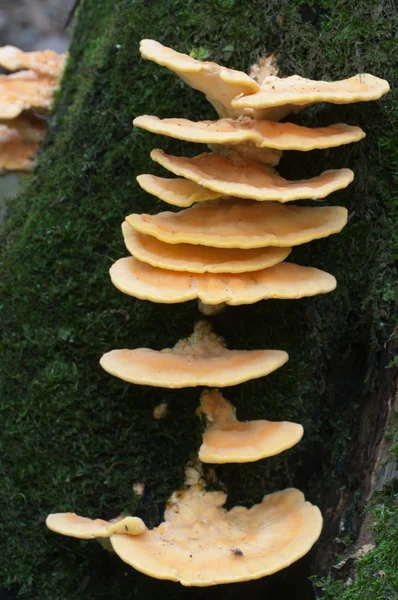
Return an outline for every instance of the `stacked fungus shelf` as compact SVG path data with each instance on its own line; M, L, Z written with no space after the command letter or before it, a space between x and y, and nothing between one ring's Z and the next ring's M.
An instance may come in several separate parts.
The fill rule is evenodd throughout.
M112 282L119 290L136 298L165 303L178 303L197 298L205 315L225 305L249 304L270 298L293 299L331 292L336 287L335 277L314 267L306 267L287 262L292 247L339 232L347 223L347 211L344 207L288 205L293 200L319 200L351 183L355 174L349 169L327 170L312 179L292 181L282 178L275 169L284 150L311 151L360 141L366 134L358 127L342 124L315 129L277 121L316 102L346 103L378 99L389 90L387 82L365 73L339 82L315 82L295 76L282 79L270 75L260 84L245 74L191 58L148 39L141 43L142 56L176 72L188 85L204 93L220 115L218 120L194 122L183 119L161 119L149 115L137 117L133 124L150 132L209 145L211 150L193 158L171 156L158 149L152 151L151 158L177 177L168 179L143 173L137 182L145 190L182 211L128 215L121 228L130 256L117 261L110 270ZM184 489L172 494L161 525L149 531L140 519L128 516L112 522L87 519L71 513L49 515L46 525L60 534L87 539L108 536L116 553L128 564L153 577L172 580L190 586L204 586L255 579L281 570L304 555L319 538L323 521L319 509L305 500L301 492L291 488L264 497L262 502L248 509L238 505L229 511L223 508L227 496L222 492L206 491L205 483L199 476ZM281 349L229 350L206 321L198 321L191 336L160 352L147 348L111 350L100 359L103 369L126 382L167 388L206 387L200 397L200 412L206 417L207 425L199 452L200 462L217 464L253 462L283 452L299 442L304 432L300 423L260 421L239 422L232 405L218 389L268 375L288 361L288 354Z
M48 123L39 116L52 110L54 93L58 86L65 62L66 56L50 50L33 52L24 52L12 46L0 47L0 66L15 73L7 75L0 75L0 172L20 172L29 171L34 165L34 157L46 133Z

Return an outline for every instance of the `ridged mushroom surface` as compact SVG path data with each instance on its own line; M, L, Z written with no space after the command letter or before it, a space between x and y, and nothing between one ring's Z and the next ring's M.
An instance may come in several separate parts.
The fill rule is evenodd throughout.
M267 457L276 455L298 443L303 435L303 427L299 424L285 421L279 422L273 422L265 420L258 420L243 422L237 420L234 407L223 396L218 390L210 390L202 393L200 401L200 409L207 419L208 424L203 436L203 442L199 451L199 459L204 463L222 464L227 463L243 463L256 461Z
M137 127L142 128L151 132L191 142L210 144L222 144L233 145L249 142L260 148L271 148L279 150L290 150L307 151L334 147L358 141L365 137L365 133L360 127L343 124L337 124L326 127L313 129L286 122L262 121L246 118L235 120L227 118L214 121L203 121L195 122L180 118L172 118L160 119L155 116L142 115L136 118L132 123Z
M300 266L292 263L282 262L269 268L247 273L193 273L160 269L139 261L133 257L127 257L118 260L110 269L111 282L122 292L140 299L159 303L172 304L197 299L205 304L212 305L225 303L234 306L245 304L252 304L261 300L272 299L296 299L333 291L336 286L336 279L328 273L312 267Z
M286 352L277 350L229 350L222 339L214 334L206 321L200 321L195 326L193 334L189 337L178 342L174 347L159 351L146 348L114 350L103 355L100 361L101 366L109 373L127 382L166 388L179 388L203 386L220 387L235 385L253 379L267 375L287 362L288 356Z
M348 212L344 207L318 207L285 206L279 203L247 201L235 198L230 198L204 204L199 204L177 213L166 211L155 215L143 214L132 214L126 217L127 223L138 232L152 236L168 244L196 244L218 248L241 248L246 249L270 246L288 247L302 244L340 232L347 222Z
M350 169L327 170L318 176L312 178L295 181L289 181L279 175L274 169L251 160L239 158L232 159L215 153L204 153L192 158L180 157L168 155L158 148L151 152L151 159L178 176L182 176L223 195L229 195L261 201L274 200L282 203L302 199L322 199L333 192L346 187L353 181L354 175Z
M292 248L282 248L272 247L244 250L237 248L214 248L206 246L187 244L169 244L161 241L154 237L137 232L124 221L122 228L125 244L129 252L138 260L159 268L174 271L183 271L193 273L236 273L256 271L271 267L286 259Z

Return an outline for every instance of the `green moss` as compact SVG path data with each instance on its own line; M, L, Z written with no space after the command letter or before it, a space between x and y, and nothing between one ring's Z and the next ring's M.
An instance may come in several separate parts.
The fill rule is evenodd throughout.
M330 577L316 584L323 592L322 598L344 600L395 600L398 596L398 551L396 542L398 534L397 503L398 491L397 485L390 485L388 490L377 494L374 500L371 515L375 522L375 533L374 542L377 546L357 562L353 575L346 579L346 581L336 580Z
M134 178L142 172L162 173L149 160L149 151L156 145L178 154L197 152L198 147L136 131L130 123L137 114L212 118L212 108L199 93L189 89L171 72L139 58L139 40L149 36L184 52L208 53L208 58L245 71L261 53L278 50L282 75L298 72L309 77L338 79L364 69L394 82L395 17L381 4L378 11L365 0L318 1L322 16L317 27L302 21L302 1L218 0L155 2L148 0L84 0L80 4L70 58L50 132L38 166L22 196L12 204L1 256L0 304L2 320L0 395L2 420L1 453L2 484L0 498L1 582L30 600L50 600L154 597L177 598L183 593L178 586L148 580L125 567L97 545L61 538L45 530L44 521L47 512L71 510L90 516L112 517L124 510L142 515L151 526L160 520L167 496L182 483L184 465L200 444L200 423L194 415L200 391L174 391L126 385L101 371L97 359L110 348L144 346L162 348L189 334L199 314L194 302L170 307L132 300L111 287L107 271L114 260L125 254L119 224L129 212L157 212L162 204L140 190ZM217 467L217 474L229 491L229 502L258 502L264 493L293 484L302 488L312 500L327 506L324 489L331 480L349 484L348 460L355 438L358 408L367 391L366 379L373 360L396 326L398 236L396 226L398 199L392 192L396 171L397 99L393 93L378 103L338 107L321 105L308 110L297 121L318 125L344 121L363 126L369 137L359 144L323 152L286 153L281 164L282 174L304 178L328 168L349 166L356 172L356 183L328 200L350 207L350 224L341 235L294 249L293 260L331 270L338 280L338 290L328 296L292 302L263 302L252 306L233 308L213 319L216 330L235 348L276 347L290 352L290 363L271 376L229 390L227 396L236 403L241 418L290 419L304 424L306 438L289 453L250 465ZM167 419L154 421L152 408L164 400L170 405ZM131 490L136 481L145 481L146 491L141 500ZM183 594L208 596L206 591L191 590Z
M398 548L397 544L398 534L398 480L394 479L387 484L383 490L374 494L370 505L367 509L367 527L373 548L361 558L355 562L353 570L342 580L337 569L337 578L329 577L322 580L316 580L315 584L323 593L322 597L326 599L351 600L396 600L398 596ZM390 427L390 442L392 446L388 460L398 462L398 412L393 417Z

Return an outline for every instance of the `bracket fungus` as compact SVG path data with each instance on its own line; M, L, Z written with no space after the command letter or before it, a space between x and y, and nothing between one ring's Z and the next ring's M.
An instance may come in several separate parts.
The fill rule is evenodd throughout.
M264 420L241 422L237 420L233 406L216 390L210 390L202 393L200 400L200 410L206 417L208 424L203 436L203 443L199 450L199 459L204 463L222 464L227 463L243 463L255 461L278 454L298 443L302 437L304 431L302 425L289 422L272 422Z
M259 148L271 148L279 150L290 150L307 151L334 147L358 141L364 138L366 134L361 128L344 124L337 124L326 127L313 129L290 123L282 123L270 121L257 121L247 117L239 120L227 119L221 119L217 121L207 121L193 122L186 119L162 119L152 116L144 115L136 118L132 123L137 127L156 133L191 142L210 144L222 144L233 145L250 142Z
M181 178L175 178L171 179L163 178L147 174L137 176L137 181L142 189L164 201L172 205L182 207L188 207L197 202L202 202L219 198L223 195L208 189L192 181Z
M271 267L284 260L291 253L291 248L266 247L243 250L236 248L219 248L208 246L188 244L171 244L162 242L155 237L143 234L136 231L125 222L121 225L126 247L133 256L140 261L162 269L176 271L187 271L191 273L236 273L262 270Z
M193 158L180 157L168 155L158 148L151 152L151 159L178 176L182 176L223 195L229 195L261 201L274 200L281 202L286 202L303 199L321 199L335 191L345 188L353 181L354 175L350 169L327 170L318 176L312 178L295 181L289 181L282 177L273 169L252 160L235 157L231 159L216 153L204 153Z
M116 288L127 294L143 300L167 304L184 302L197 299L208 305L225 303L233 306L253 303L267 299L296 299L329 292L335 289L337 283L333 275L315 268L301 266L291 263L281 262L274 266L257 271L233 273L193 273L161 269L142 262L132 257L118 259L110 269L111 279Z
M326 102L336 104L346 104L366 101L377 100L389 91L390 87L387 81L366 73L356 75L350 78L339 81L330 82L326 81L315 81L295 75L285 78L270 76L265 79L260 89L253 94L242 93L242 95L233 99L230 105L235 109L261 109L285 105L307 106L315 103Z
M120 533L128 535L137 535L143 533L146 529L145 525L140 518L128 516L110 522L99 519L94 520L71 513L55 513L49 515L46 520L46 524L48 528L57 533L67 536L82 539L108 538L112 535Z
M126 217L127 223L138 232L154 237L170 245L189 244L207 246L214 248L239 248L243 249L262 248L272 246L284 247L295 246L339 232L347 224L348 213L345 207L317 207L285 206L275 202L258 202L232 198L226 198L210 203L200 204L176 213L166 211L155 215L143 214L132 214Z
M322 526L322 517L318 508L307 502L300 491L292 488L264 496L262 502L251 507L236 506L228 511L223 506L226 501L226 493L219 491L207 492L199 483L173 494L169 500L164 515L164 521L157 527L148 530L140 519L128 517L114 524L100 520L92 520L69 513L49 515L46 525L55 532L84 539L109 537L113 550L126 563L151 577L179 582L185 586L208 586L257 579L276 572L288 566L306 554L319 537ZM133 522L132 531L123 531L124 524Z
M13 46L5 46L0 48L0 65L9 71L31 70L38 74L52 78L59 79L65 66L66 54L60 54L52 50L48 50L29 52L25 52Z
M0 172L19 172L28 171L33 167L35 154L38 148L38 143L27 143L17 131L6 127L0 127Z
M66 57L49 50L26 53L12 46L0 47L0 65L8 70L18 72L7 75L0 75L0 104L1 148L0 171L26 171L31 169L34 164L34 157L45 134L47 126L45 121L37 117L33 112L46 113L50 111L53 105L53 96L58 85Z
M146 348L113 350L103 355L100 362L101 366L109 373L125 381L137 384L168 388L179 388L203 386L216 387L232 386L249 380L267 375L287 362L288 356L286 352L277 350L228 350L221 338L212 332L209 324L205 320L195 324L193 335L178 342L174 347L158 351Z
M160 65L165 66L179 75L191 87L204 93L220 115L229 116L232 112L237 116L241 113L232 109L231 102L236 96L246 93L254 93L260 88L256 81L244 73L223 67L215 63L197 60L184 54L179 53L172 49L168 48L153 40L141 40L140 51L143 58L155 62Z
M184 140L210 144L212 151L192 158L169 156L161 150L153 150L150 157L178 177L171 180L143 173L136 180L144 190L170 204L185 209L178 213L130 214L122 226L126 246L133 256L119 259L110 269L111 281L122 292L151 302L176 303L198 298L203 313L215 313L225 305L249 304L270 298L297 298L330 292L336 287L335 277L323 271L286 262L291 247L339 232L347 223L347 209L336 206L284 206L285 201L320 199L351 184L354 172L347 168L326 171L310 180L287 181L268 165L278 163L281 151L294 149L305 152L359 141L365 134L360 128L342 124L316 129L275 121L314 102L348 103L379 98L390 89L387 82L367 74L335 82L315 82L296 76L285 78L268 75L259 83L246 74L181 54L152 40L141 41L141 56L173 70L191 87L204 93L219 113L220 120L196 122L147 116L136 117L134 124L146 130ZM48 516L47 527L61 534L84 538L109 537L114 550L124 562L152 577L177 581L186 586L205 586L256 579L283 569L307 553L319 537L323 521L319 509L304 500L302 492L292 488L264 496L263 501L248 509L238 505L227 512L223 507L227 496L223 492L205 491L205 482L195 478L184 491L175 492L168 503L162 524L149 531L141 520L130 516L112 523L88 519L69 513ZM109 373L129 383L174 389L194 387L224 388L268 375L289 360L284 350L229 350L205 320L198 322L191 336L178 342L174 347L161 350L146 348L112 350L103 355L99 363ZM199 453L200 461L213 463L250 462L283 452L300 441L304 429L299 423L259 421L238 422L232 405L216 390L208 390L201 395L201 409L208 421Z
M0 119L13 119L22 113L22 111L33 108L39 112L45 112L51 109L53 102L53 94L56 88L53 80L39 75L32 71L22 71L9 75L0 75Z
M345 80L330 82L309 80L296 75L284 79L271 75L264 78L261 85L244 73L226 68L210 62L202 62L168 48L153 40L142 40L140 47L142 57L164 66L178 74L182 80L193 88L204 93L209 101L215 108L221 118L230 117L236 118L243 115L256 119L264 119L279 120L292 112L296 112L307 105L319 102L329 102L339 104L376 100L389 91L388 82L368 74L359 74Z

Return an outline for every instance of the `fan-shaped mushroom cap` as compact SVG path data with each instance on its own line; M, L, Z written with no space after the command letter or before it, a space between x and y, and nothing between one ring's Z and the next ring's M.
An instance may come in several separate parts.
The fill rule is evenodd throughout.
M198 483L186 490L175 492L168 502L163 522L152 530L148 530L142 520L134 517L127 517L113 524L99 519L93 520L78 516L72 513L48 515L47 525L51 530L64 535L85 539L109 537L113 549L122 560L137 570L155 578L177 581L186 586L206 586L257 579L276 572L288 566L306 554L319 537L322 527L322 517L318 508L305 501L304 495L297 489L291 488L265 496L261 502L248 509L239 505L228 511L223 508L227 495L219 491L206 492Z
M249 198L260 201L273 200L284 202L302 199L320 199L335 191L346 187L352 182L354 175L350 169L329 170L314 178L295 181L287 181L271 168L250 160L238 159L232 160L218 154L212 154L204 153L193 158L179 157L168 155L158 148L151 152L151 158L168 170L179 176L182 176L221 194Z
M44 77L39 77L34 71L21 71L12 75L0 75L0 119L11 119L16 117L24 110L34 108L40 111L45 111L51 109L53 102L53 94L56 88L56 83L52 79Z
M333 82L323 81L315 81L295 75L285 78L270 76L266 78L259 90L254 93L244 93L232 100L231 104L233 108L240 110L247 108L260 109L290 104L302 106L320 102L327 102L337 104L345 104L363 101L377 100L391 89L387 81L369 74L359 74L347 79Z
M132 536L142 534L146 529L144 522L139 518L130 516L119 519L113 522L110 522L99 519L94 520L79 516L73 513L55 513L49 515L46 520L46 524L49 529L62 535L84 539L108 538L112 535L121 533Z
M221 492L206 492L198 485L187 490L175 493L169 501L162 525L135 537L116 534L110 538L114 550L122 560L136 569L152 577L177 581L186 586L207 586L256 579L276 572L288 566L306 554L319 537L322 526L322 517L318 508L305 501L303 494L295 489L287 489L264 497L263 501L249 509L238 505L229 511L222 508L227 496Z
M178 74L189 86L204 93L208 99L213 105L221 116L238 116L243 112L231 109L231 100L241 94L254 93L260 89L258 83L243 72L228 69L211 62L200 62L185 54L179 53L153 40L141 40L140 49L142 57L155 62L160 65L164 66Z
M253 379L267 375L282 366L288 359L287 352L275 350L227 350L223 340L214 334L206 321L200 321L195 326L193 334L188 338L181 340L172 348L159 351L146 348L140 348L132 350L113 350L103 355L100 362L105 371L127 382L173 389L199 386L224 387L238 384Z
M232 198L224 198L208 204L199 204L178 213L167 211L154 215L144 214L132 214L125 218L129 225L139 232L150 235L169 244L194 244L222 248L259 248L267 246L277 246L284 247L298 245L339 232L347 222L347 209L343 207L317 207L285 206L275 202L258 202Z
M34 158L38 147L38 143L29 143L25 141L17 131L0 125L0 172L29 171L34 165Z
M280 150L295 150L306 151L334 147L358 141L365 137L365 133L361 128L344 124L338 124L327 127L313 129L289 123L280 123L272 121L259 121L248 118L236 120L227 118L216 121L203 121L195 122L178 118L160 119L154 116L143 115L136 118L132 123L136 126L152 132L192 142L211 144L225 144L232 145L251 142L260 148L272 148Z
M236 273L254 271L271 267L284 260L291 253L291 248L264 248L248 250L244 250L233 248L216 248L187 244L167 244L153 237L137 232L124 221L122 228L125 244L130 253L138 260L163 269L177 271L183 271L193 273Z
M172 205L183 207L188 207L197 202L201 202L219 198L222 194L207 189L198 184L183 178L168 179L155 176L148 174L144 174L137 177L137 181L142 189L164 201Z
M270 268L247 273L229 273L217 274L209 273L197 274L160 269L141 262L132 257L126 257L118 260L110 269L111 279L116 288L129 295L145 300L161 303L177 303L197 299L209 305L225 303L231 305L251 304L262 300L274 298L285 299L295 299L329 292L336 288L336 281L333 276L316 268L299 266L291 263L282 262Z
M199 458L202 462L219 464L228 463L243 463L255 461L278 454L298 443L303 434L303 427L299 424L288 422L272 422L264 420L241 422L236 419L234 407L216 390L202 392L201 401L201 411L207 416L208 426L203 436L203 443L199 451Z
M29 69L37 73L55 78L60 76L64 67L66 58L66 54L59 54L55 51L49 50L30 52L25 52L13 46L5 46L0 48L0 65L4 68L10 71L16 71L22 69Z

